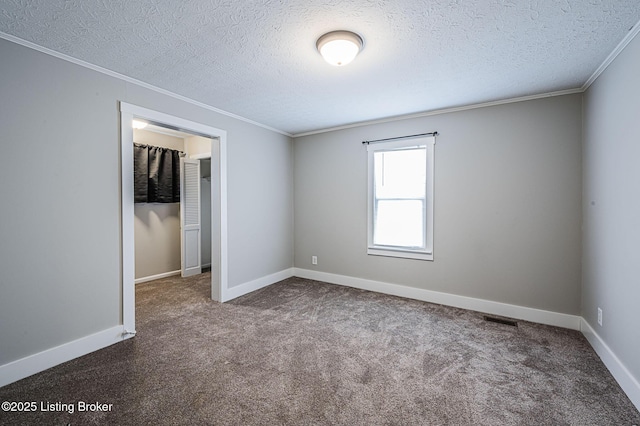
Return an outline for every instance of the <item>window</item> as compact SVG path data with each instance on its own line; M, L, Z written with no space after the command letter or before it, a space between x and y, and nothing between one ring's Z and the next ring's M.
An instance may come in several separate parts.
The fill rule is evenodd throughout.
M431 136L368 145L368 254L426 260L433 260L433 204L434 182L434 152L435 138Z

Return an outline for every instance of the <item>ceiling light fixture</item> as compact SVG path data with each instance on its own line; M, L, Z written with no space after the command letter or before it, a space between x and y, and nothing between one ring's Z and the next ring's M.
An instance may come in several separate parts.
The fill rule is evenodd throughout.
M149 124L146 122L134 119L133 121L132 119L132 127L135 129L142 129L144 128Z
M318 51L329 64L336 66L343 66L351 62L363 48L363 39L357 34L349 31L342 30L338 31L333 31L325 34L318 39L316 45Z

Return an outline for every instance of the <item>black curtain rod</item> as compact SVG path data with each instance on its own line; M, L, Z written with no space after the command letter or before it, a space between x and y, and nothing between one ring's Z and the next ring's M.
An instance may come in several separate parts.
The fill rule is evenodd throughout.
M436 131L434 132L433 132L418 134L403 136L380 139L367 141L363 141L362 144L368 144L387 141L401 139L416 137L421 136L437 136L438 132Z

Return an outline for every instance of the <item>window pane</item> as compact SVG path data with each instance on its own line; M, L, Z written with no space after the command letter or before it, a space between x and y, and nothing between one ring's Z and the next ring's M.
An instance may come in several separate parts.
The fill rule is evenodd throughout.
M374 153L375 187L376 199L421 198L425 198L426 183L426 147L389 151L382 151Z
M376 207L374 230L374 244L379 245L408 247L424 247L424 235L423 202L420 200L380 200L376 202Z

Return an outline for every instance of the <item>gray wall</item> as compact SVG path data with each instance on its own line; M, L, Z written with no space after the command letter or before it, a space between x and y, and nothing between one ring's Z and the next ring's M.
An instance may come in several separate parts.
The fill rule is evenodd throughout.
M142 278L179 270L181 266L180 215L179 203L136 203L134 207L135 272L135 278ZM163 147L185 152L184 139L167 135L139 129L134 129L134 142L144 144Z
M583 200L584 233L583 240L583 274L582 315L636 379L640 380L640 249L640 132L640 37L636 36L632 41L586 92L584 109ZM603 327L597 325L597 307L603 310Z
M297 138L294 143L295 257L296 267L391 283L576 315L580 315L581 187L581 95L570 95L372 125ZM367 231L367 165L366 148L360 141L434 131L440 132L436 145L434 262L370 256L366 255ZM318 255L318 265L311 265L311 255Z
M134 209L135 269L135 279L143 278L174 271L181 270L180 212L179 203L136 203Z
M2 155L0 198L3 203L0 219L0 365L121 324L120 181L119 100L227 130L228 138L229 282L233 286L289 268L293 265L292 140L287 137L141 87L0 39L0 93L3 100L0 104L0 136Z
M178 137L152 131L141 129L133 129L133 139L134 143L146 144L147 145L157 146L180 151L185 152L185 139Z

